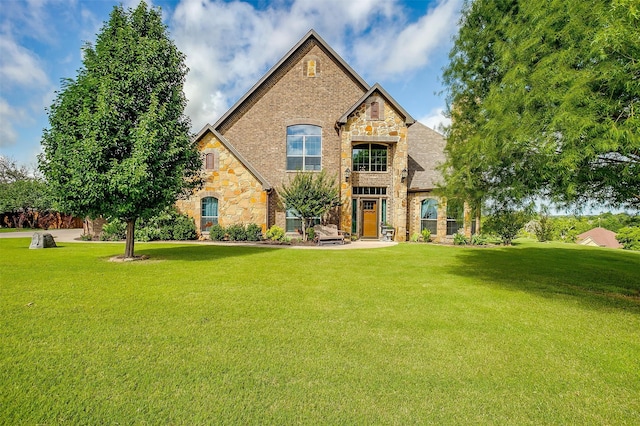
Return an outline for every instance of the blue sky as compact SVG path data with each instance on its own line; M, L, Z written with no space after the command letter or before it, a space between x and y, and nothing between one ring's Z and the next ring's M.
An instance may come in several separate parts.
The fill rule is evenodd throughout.
M189 101L186 112L192 122L192 131L196 132L208 123L213 123L303 36L313 27L370 85L378 82L414 117L432 128L445 120L441 113L445 106L440 79L457 26L462 0L259 0L252 1L207 0L153 0L148 3L162 8L164 21L177 46L187 57L186 61L190 71L185 86L185 93ZM81 49L84 43L93 41L117 1L105 0L0 0L0 154L28 166L35 165L43 129L48 126L46 109L52 102L63 78L75 78L81 65ZM135 7L139 0L123 0L124 7Z

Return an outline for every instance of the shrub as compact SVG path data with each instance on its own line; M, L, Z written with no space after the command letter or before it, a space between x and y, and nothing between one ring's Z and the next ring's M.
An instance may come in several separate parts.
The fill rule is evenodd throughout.
M172 240L190 240L198 238L194 220L186 215L179 213L175 207L170 207L161 211L157 214L147 219L142 219L137 222L135 239L139 241Z
M629 250L640 250L640 227L624 227L619 230L615 238L622 244L624 249Z
M220 225L218 224L214 224L209 230L209 236L211 240L216 241L223 241L226 237L226 229Z
M455 235L454 233L454 237L453 241L455 245L467 245L468 243L468 241L464 234L460 233L456 233Z
M175 220L172 231L173 235L172 238L175 240L193 240L197 238L197 232L195 223L193 219L185 215L179 215Z
M410 238L410 241L413 242L418 242L420 238L420 234L416 233L413 233Z
M247 236L245 227L241 224L231 224L227 229L227 234L230 241L247 241Z
M422 238L424 242L429 242L431 237L431 232L430 230L426 228L421 231Z
M246 237L247 241L261 241L262 239L262 228L258 225L254 223L251 223L247 225L246 230Z
M543 208L540 213L539 219L533 223L533 231L536 237L539 242L544 242L549 241L553 239L554 225L551 217L549 216L547 208Z
M102 232L100 236L100 241L117 241L125 239L126 233L126 223L115 218L110 220L104 224Z
M135 234L135 240L143 242L154 241L159 239L159 231L157 228L150 226L146 226L140 229L136 229Z
M470 243L473 245L486 245L488 241L488 237L486 235L482 234L475 234L473 235L472 235Z
M285 241L285 233L284 229L276 225L274 225L267 231L266 235L266 239L273 241Z
M173 230L174 232L173 226L167 225L165 225L159 228L156 228L156 231L157 239L160 240L166 241L175 239L173 235Z
M492 215L487 218L484 229L494 233L500 237L505 245L511 245L513 240L526 223L527 223L531 215L526 211L518 211L507 208L498 208Z
M313 227L309 227L308 229L307 227L307 239L313 241L315 238L315 230Z

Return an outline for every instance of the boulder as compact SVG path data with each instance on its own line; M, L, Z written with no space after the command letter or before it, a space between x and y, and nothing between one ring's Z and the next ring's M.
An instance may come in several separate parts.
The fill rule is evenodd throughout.
M37 232L33 234L29 249L37 249L57 247L53 236L49 233Z

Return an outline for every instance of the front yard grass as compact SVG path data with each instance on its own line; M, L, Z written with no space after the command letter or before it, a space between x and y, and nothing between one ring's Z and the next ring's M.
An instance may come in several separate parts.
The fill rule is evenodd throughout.
M0 424L414 424L640 424L640 254L557 244L524 243L515 247L480 249L411 244L373 250L307 250L176 244L137 244L137 253L151 256L146 262L112 263L107 259L122 252L121 244L61 243L57 249L28 250L29 239L0 239Z

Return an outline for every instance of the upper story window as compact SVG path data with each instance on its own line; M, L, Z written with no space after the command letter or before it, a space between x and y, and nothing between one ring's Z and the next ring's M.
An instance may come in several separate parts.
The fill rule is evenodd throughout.
M358 144L353 147L352 157L353 161L353 171L368 171L383 172L387 171L387 146L378 144Z
M322 148L322 129L320 126L308 125L295 125L287 127L287 170L301 170L299 171L321 170Z

